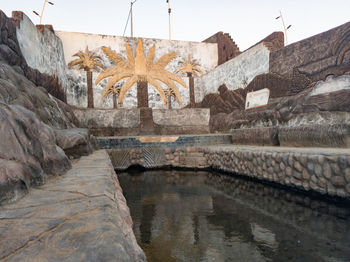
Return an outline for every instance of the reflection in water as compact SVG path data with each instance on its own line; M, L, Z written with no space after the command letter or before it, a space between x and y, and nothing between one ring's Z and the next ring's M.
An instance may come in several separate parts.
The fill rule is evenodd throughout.
M207 172L169 171L148 171L133 175L123 173L118 176L129 206L134 223L134 232L149 261L275 261L350 261L350 208L337 206L328 202L318 200L302 195L233 177Z

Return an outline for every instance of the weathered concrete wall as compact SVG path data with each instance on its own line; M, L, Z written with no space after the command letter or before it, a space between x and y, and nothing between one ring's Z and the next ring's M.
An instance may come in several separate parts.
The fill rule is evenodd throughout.
M199 102L203 100L204 96L210 93L217 93L218 87L225 83L229 90L237 89L239 87L244 87L252 81L257 75L269 72L269 56L270 52L263 42L223 64L217 67L213 70L195 79L195 84L196 102Z
M217 44L196 42L178 41L172 41L156 39L150 39L142 38L146 54L155 43L156 47L156 53L155 60L160 58L163 55L170 52L176 52L179 56L169 64L166 69L173 72L182 58L186 58L189 53L201 64L201 68L205 73L211 70L217 65L218 57ZM99 35L79 33L63 32L56 32L63 42L65 57L67 63L73 59L72 55L83 49L88 45L90 50L97 52L104 60L103 64L108 68L111 64L100 48L104 46L108 47L125 57L125 41L127 41L135 52L137 43L137 38L132 38L113 36ZM69 89L67 93L67 99L69 104L85 107L87 103L86 80L86 73L68 69ZM163 108L163 105L155 89L149 86L149 105L153 108ZM136 98L136 86L131 89L123 104L124 107L136 107L137 103ZM98 105L105 82L94 88L94 104ZM179 86L180 93L183 100L183 105L189 104L189 90ZM102 106L107 107L112 107L112 99L106 99ZM98 73L94 73L93 80L95 81ZM174 103L174 108L178 107L177 103ZM185 83L189 80L184 77Z
M140 110L136 108L132 109L117 109L119 110L111 109L93 109L77 108L73 111L80 122L81 126L89 128L91 127L98 128L112 127L119 128L137 128L140 124Z
M177 134L175 133L182 134L209 133L210 109L188 108L187 109L169 110L165 109L161 109L153 110L153 115L154 123L162 128L161 134L170 134L168 133Z
M80 126L91 130L92 134L99 136L130 135L140 135L140 109L136 108L100 109L74 108L74 113L80 122ZM153 120L157 127L156 133L161 134L194 134L209 133L209 122L210 116L209 109L191 109L171 110L153 109Z
M140 165L149 168L168 166L194 168L212 168L231 173L235 173L307 191L314 191L322 194L350 199L350 149L292 148L227 145L214 146L192 147L185 146L164 148L157 146L151 147L120 149L108 149L114 167L118 169L125 169L132 165Z
M155 124L169 126L178 126L205 125L209 125L210 114L209 109L190 109L186 108L188 109L174 110L161 109L159 110L153 110L153 115Z
M66 74L66 68L63 47L61 40L52 32L44 26L42 34L27 16L23 13L23 19L19 22L19 26L16 31L17 37L21 51L27 63L31 68L39 70L42 73L58 77L65 90L68 88L68 80Z

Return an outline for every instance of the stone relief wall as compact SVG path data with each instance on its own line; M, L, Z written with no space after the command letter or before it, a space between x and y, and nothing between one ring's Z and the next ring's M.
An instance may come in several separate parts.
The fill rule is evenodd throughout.
M270 54L270 71L284 76L292 76L295 69L304 74L314 81L323 80L330 74L341 75L350 71L350 49L349 45L350 33L350 21L348 23L306 39L292 44Z
M156 53L155 60L160 58L163 55L170 52L175 52L179 55L165 68L170 72L174 72L177 67L180 60L187 57L189 52L201 65L202 72L207 72L211 70L217 65L218 57L217 44L209 43L192 42L182 41L172 41L156 39L143 39L143 43L146 55L154 43L156 46ZM62 39L66 63L72 60L72 55L83 49L88 45L90 50L94 51L103 58L103 62L106 67L111 66L110 62L100 48L104 46L108 47L120 54L125 58L125 41L127 41L135 52L138 38L134 38L100 35L78 33L60 32L55 33ZM87 102L86 79L86 72L67 69L69 85L67 92L67 99L69 104L81 107L86 107ZM154 88L149 85L149 106L152 108L164 108L160 97ZM136 93L136 86L131 89L124 101L123 106L128 108L137 106ZM94 105L98 107L101 94L106 81L94 88ZM182 87L178 87L183 101L183 106L189 103L189 90ZM102 107L112 107L112 99L106 99ZM93 77L94 82L98 74L94 72ZM188 84L188 78L184 77L185 84ZM173 108L179 108L178 104L174 103Z
M18 21L19 26L17 28L16 33L20 49L27 63L31 68L39 70L39 72L53 76L57 76L64 89L67 90L68 86L68 80L66 74L66 69L64 57L63 46L61 40L52 32L48 28L44 27L39 31L29 18L23 13L22 19Z
M224 84L226 85L228 89L233 90L240 87L244 88L248 84L258 75L269 72L269 56L270 52L263 42L223 64L217 67L213 70L195 79L196 102L202 101L205 96L210 93L217 93L218 87Z

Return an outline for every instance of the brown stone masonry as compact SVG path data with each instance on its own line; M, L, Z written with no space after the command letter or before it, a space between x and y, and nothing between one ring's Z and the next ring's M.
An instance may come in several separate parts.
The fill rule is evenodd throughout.
M237 45L232 39L230 35L228 33L218 32L212 36L202 42L213 43L217 43L218 45L218 65L220 65L237 56L241 53Z

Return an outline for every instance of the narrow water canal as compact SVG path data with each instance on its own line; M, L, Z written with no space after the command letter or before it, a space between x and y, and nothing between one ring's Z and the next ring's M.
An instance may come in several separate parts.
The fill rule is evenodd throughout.
M145 252L149 261L160 261L164 262L181 261L297 261L325 261L329 262L350 261L350 207L346 205L338 206L331 203L300 194L238 178L210 172L166 171L148 171L135 173L120 173L119 179L129 206L134 224L134 231L139 244Z

